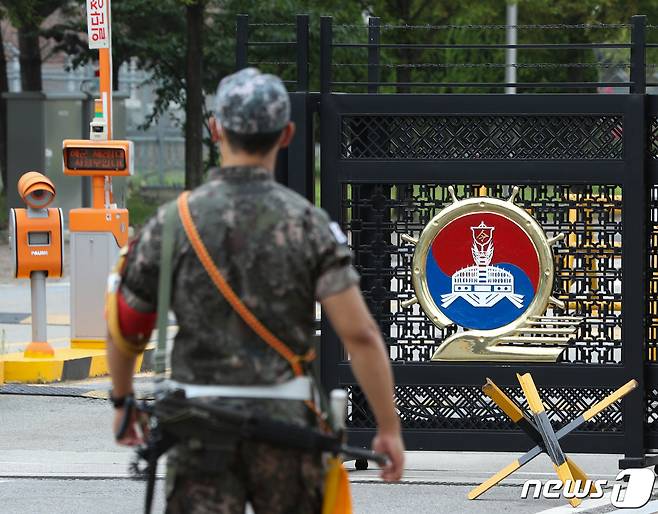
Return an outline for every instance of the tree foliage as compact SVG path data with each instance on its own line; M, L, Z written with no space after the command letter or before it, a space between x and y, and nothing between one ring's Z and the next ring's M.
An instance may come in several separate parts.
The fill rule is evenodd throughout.
M364 0L363 6L369 15L380 17L383 25L414 26L418 28L402 28L382 31L383 42L408 43L474 44L505 43L505 11L508 0L501 0L448 2L444 0ZM629 29L608 29L594 28L572 29L548 26L569 25L628 24L632 15L647 14L650 23L658 23L658 3L652 0L583 0L576 2L569 0L518 0L518 24L547 26L542 28L519 28L518 43L583 43L628 42L630 37ZM382 61L392 66L383 70L384 80L406 82L412 80L448 83L467 82L502 82L504 78L505 49L474 50L454 48L442 50L383 50ZM601 70L591 65L598 62L629 63L628 50L609 52L590 49L568 50L518 50L517 81L522 82L583 82L598 81ZM461 88L443 87L433 91L454 92L468 91ZM649 37L658 38L658 31L649 31ZM548 66L534 68L528 65L543 63ZM501 91L500 87L478 91ZM484 28L479 25L496 25L496 28ZM580 62L583 66L563 66ZM550 64L561 64L561 67L551 67ZM444 26L433 29L425 26Z
M198 133L209 114L203 94L213 93L220 79L235 69L235 21L238 13L250 13L250 39L264 41L295 40L294 18L297 13L311 13L311 69L317 71L319 60L319 16L330 15L334 17L334 37L336 41L367 42L368 34L364 24L369 16L379 17L383 26L380 39L385 43L437 43L446 44L505 43L505 9L508 0L361 0L350 2L334 0L116 0L112 4L113 56L116 82L121 64L131 60L148 73L156 94L153 110L145 125L177 106L184 108L187 116L186 139L192 140L186 148L187 172L195 175L188 185L196 184L200 176L189 167L199 168L200 142L203 138L210 151L212 165L215 158L207 133ZM503 49L479 50L464 48L420 49L405 48L381 50L381 80L388 82L481 83L502 82L504 75L505 53ZM645 13L658 24L658 2L649 0L518 0L519 25L626 23L634 13ZM21 31L33 32L54 9L65 6L70 12L63 22L41 32L56 42L56 49L67 52L75 66L95 60L96 53L87 49L84 9L84 0L0 0L12 21ZM577 82L597 81L598 68L586 65L602 61L628 62L628 51L605 54L588 49L562 51L533 49L518 51L518 81L525 82L570 81ZM519 28L519 43L575 43L628 41L629 30L546 28ZM368 77L368 48L334 48L333 79L341 81L366 81ZM249 47L249 60L266 71L276 73L289 80L295 80L294 51L289 47ZM424 91L447 92L475 91L457 87L435 87ZM310 88L318 90L318 72L312 72ZM410 91L406 86L384 87L380 91ZM580 63L584 66L550 67L550 64ZM546 62L544 67L523 66ZM497 28L479 27L494 24ZM658 38L655 30L649 37Z
M45 19L59 9L67 8L70 3L70 0L2 0L0 4L4 8L11 23L17 28L18 34L19 57L21 68L21 82L23 91L42 91L42 75L41 70L42 60L40 40L41 30L41 25Z

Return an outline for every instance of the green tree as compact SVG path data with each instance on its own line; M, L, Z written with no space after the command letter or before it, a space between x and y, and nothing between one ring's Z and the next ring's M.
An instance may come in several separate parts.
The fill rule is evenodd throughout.
M267 13L254 15L252 20L274 25L254 27L254 38L294 39L294 27L278 25L294 23L294 15L300 12L332 12L340 0L296 2L285 0L122 0L112 3L113 58L116 82L118 78L118 66L133 58L139 67L148 72L156 94L155 104L146 126L168 111L172 105L182 106L186 112L185 138L186 187L193 187L201 181L205 165L216 165L215 147L210 143L207 121L209 114L203 94L214 93L220 79L235 70L235 33L236 15L242 12ZM86 44L84 11L79 9L78 15L50 29L46 35L56 41L58 49L73 57L73 67L96 60L96 52L89 51ZM251 55L252 62L294 61L294 55L281 53L273 56L271 48L262 52L254 51ZM294 78L293 66L285 65L259 64L266 71L278 73L288 78ZM339 20L353 22L358 14L358 8L343 8ZM210 158L208 163L202 163L202 150L204 142L208 147ZM315 14L313 22L319 24L319 14ZM77 0L81 7L85 0Z
M207 4L207 0L181 0L185 4L186 18L186 25L185 88L186 93L185 104L185 185L187 189L191 189L201 184L203 177L203 133L204 111L203 74L204 65L203 52L203 42L205 30L205 12Z
M382 41L388 43L423 43L460 44L505 43L505 12L507 0L449 2L444 0L373 0L363 2L362 6L367 15L380 17L382 24L402 27L382 30ZM475 50L459 48L433 50L413 49L382 49L383 79L392 82L502 82L504 78L505 49ZM658 23L658 3L651 0L584 0L577 2L569 0L518 0L519 25L568 25L627 24L633 14L647 14L650 22ZM518 81L523 82L548 82L553 81L586 82L597 81L599 69L595 65L604 57L620 63L629 62L628 50L616 51L613 57L591 49L549 50L518 50ZM630 34L628 29L576 28L519 28L518 43L577 43L628 42ZM648 48L649 62L658 61L658 51ZM446 92L461 92L467 89L445 87L432 90ZM649 30L648 37L650 41L658 41L658 31ZM479 90L501 92L501 87ZM538 63L546 63L545 67L531 67ZM400 87L397 91L406 92L408 88ZM486 29L479 25L497 25ZM365 80L364 71L358 79Z
M334 16L334 40L367 42L367 31L362 27L367 16L378 16L386 27L382 32L382 43L504 43L505 29L459 28L455 25L504 25L506 0L464 0L457 2L442 0L362 0L358 3L335 0L123 0L113 2L113 57L117 81L119 65L134 58L139 67L149 72L156 94L156 101L147 125L175 105L185 108L186 186L192 187L200 182L204 165L215 165L216 156L210 143L206 123L208 114L203 94L213 93L220 79L235 69L235 20L238 13L250 13L250 40L294 40L294 15L300 13L311 12L311 69L318 70L319 17L324 14ZM504 49L480 50L458 49L421 50L405 48L401 50L383 49L381 53L382 80L393 82L499 82L504 78ZM519 0L519 24L584 23L627 23L630 15L643 9L658 10L650 0L585 0L575 3L570 0ZM519 41L543 43L606 41L628 38L628 31L535 29L519 31ZM97 55L86 48L84 11L80 8L78 16L50 30L48 35L56 40L59 48L74 56L74 65L95 59ZM266 71L276 73L289 80L296 78L294 65L286 64L294 60L294 49L283 47L249 47L249 61ZM367 49L334 48L334 80L367 80ZM544 82L554 80L595 81L596 67L547 67L519 69L519 81ZM576 50L570 54L553 51L529 50L519 52L519 64L580 62L595 63L599 57L590 50ZM209 150L210 162L202 163L202 146L205 142ZM460 92L467 89L440 87L431 91ZM318 89L318 75L311 73L312 89ZM396 91L405 92L410 88L400 87ZM81 7L85 1L76 0Z
M489 24L504 23L505 5L504 0L483 2L476 0L464 0L460 2L450 2L443 0L377 0L362 3L364 10L370 16L379 17L382 25L388 26L382 32L382 42L401 44L423 43L428 44L438 44L476 42L498 42L500 35L452 28L456 24ZM383 49L381 59L386 66L382 79L401 83L418 82L462 82L470 80L476 80L484 75L476 68L449 68L446 64L471 64L481 62L495 62L500 60L490 52L462 50L401 48L403 49ZM418 90L403 86L399 86L397 92L408 92ZM449 91L453 88L434 88L434 91Z
M151 113L144 124L144 129L173 105L184 106L188 118L185 124L186 140L186 187L192 187L199 182L202 169L199 132L202 128L198 97L201 86L203 54L197 49L201 48L205 2L186 2L182 0L124 0L112 3L112 47L114 88L118 89L120 67L124 63L134 59L139 67L149 73L149 81L155 88L156 99ZM78 15L54 26L47 32L47 36L56 41L56 48L73 57L72 67L97 61L97 52L88 48L86 38L86 20L83 7L85 0L78 0L81 8ZM194 123L200 123L200 129L192 128ZM187 97L194 98L188 106ZM188 45L190 37L192 44Z
M45 19L59 9L70 4L69 0L2 0L1 4L5 9L12 24L18 31L19 57L21 72L21 83L23 91L42 91L42 60L40 40L41 32L41 25Z

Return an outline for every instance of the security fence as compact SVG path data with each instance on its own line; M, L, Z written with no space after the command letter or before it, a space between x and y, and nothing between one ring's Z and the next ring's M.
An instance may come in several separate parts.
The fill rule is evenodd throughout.
M646 62L658 45L650 42L658 33L642 16L633 17L630 24L517 26L529 34L514 45L503 43L506 26L392 26L372 17L367 25L334 26L330 17L321 18L319 34L309 30L309 17L299 16L286 37L284 26L253 25L242 15L237 24L237 66L256 65L283 74L293 87L293 118L302 129L293 146L279 164L278 177L306 197L314 198L313 146L318 136L321 149L321 204L348 234L365 297L384 335L396 380L396 397L409 449L456 450L520 450L530 443L480 390L488 376L521 402L514 373L532 372L556 427L562 426L631 378L638 380L641 389L566 438L567 451L624 453L623 467L655 463L649 455L658 445L658 142L658 101L650 94L656 68ZM450 185L460 198L480 196L507 198L513 186L521 187L516 201L534 216L550 238L564 232L565 240L555 248L554 296L560 301L547 314L584 317L571 343L556 364L431 362L432 353L456 328L440 329L429 321L418 305L404 309L402 303L414 295L411 279L413 249L400 236L417 237L430 219L451 202ZM350 401L348 425L352 442L366 445L375 432L375 421L350 370L349 361L329 323L322 321L321 366L324 385L348 389ZM543 34L556 30L589 35L589 41L547 42ZM462 43L444 35L457 31L503 33L479 43L477 37ZM527 54L521 63L505 63L501 52L512 47ZM504 68L518 66L518 82L505 82ZM490 77L461 75L452 71L486 69ZM309 46L319 37L320 55L310 55ZM277 58L267 60L266 48L277 48ZM512 86L524 94L497 94ZM264 35L269 28L279 37L276 41ZM601 33L601 39L593 43L591 33ZM317 83L319 92L308 91Z

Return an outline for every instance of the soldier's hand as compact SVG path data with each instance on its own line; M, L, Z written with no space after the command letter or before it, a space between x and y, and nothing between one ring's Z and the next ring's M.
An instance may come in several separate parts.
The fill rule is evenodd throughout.
M399 431L389 433L379 432L373 441L373 449L375 452L382 453L388 456L389 462L382 470L380 475L383 480L391 482L400 480L402 476L404 468L404 445Z
M137 427L137 418L136 409L132 408L127 428L121 438L116 439L119 445L134 446L143 443L143 439ZM125 407L115 409L113 428L113 432L116 437L123 423L125 414Z

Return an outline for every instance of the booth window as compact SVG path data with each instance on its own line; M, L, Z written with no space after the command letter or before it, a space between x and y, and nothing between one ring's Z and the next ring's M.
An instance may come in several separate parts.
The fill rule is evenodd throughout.
M31 246L46 246L50 245L50 232L44 231L40 232L28 232L28 244Z

